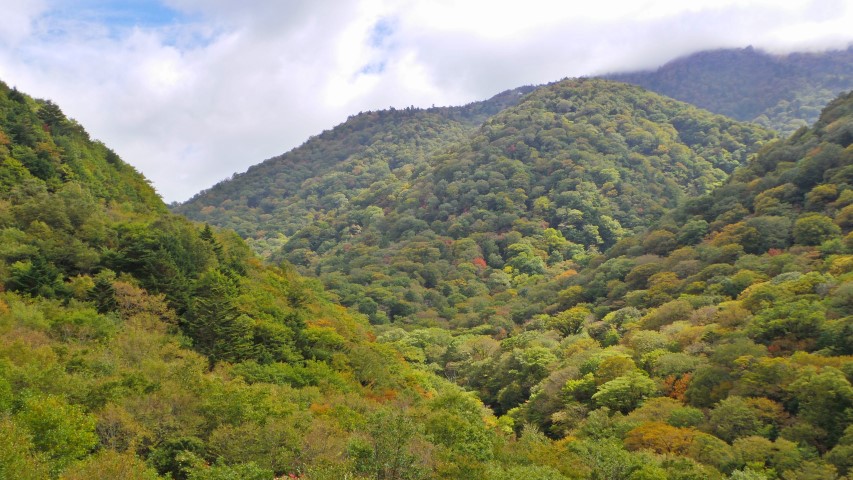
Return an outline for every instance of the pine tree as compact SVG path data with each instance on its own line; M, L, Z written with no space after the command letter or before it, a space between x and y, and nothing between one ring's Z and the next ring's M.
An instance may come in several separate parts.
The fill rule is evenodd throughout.
M192 338L195 349L209 357L211 367L218 361L238 361L251 357L253 352L252 338L254 323L250 317L240 313L235 304L238 289L233 280L218 270L211 270L202 275L196 285L184 326L187 334Z

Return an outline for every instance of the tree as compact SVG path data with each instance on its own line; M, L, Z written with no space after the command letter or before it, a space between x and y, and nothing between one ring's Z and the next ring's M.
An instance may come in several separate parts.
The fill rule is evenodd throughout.
M762 426L758 416L745 399L735 396L732 396L720 401L710 413L709 423L714 434L720 438L730 443L737 438L746 436L759 434Z
M759 311L755 316L748 330L756 340L766 342L776 341L785 339L799 342L808 341L808 343L794 345L794 348L808 350L815 345L826 317L822 304L804 299L793 302L783 303Z
M689 448L688 455L692 458L704 464L711 465L722 471L729 471L737 461L732 447L725 442L714 436L705 433L697 432Z
M194 347L201 353L207 355L212 366L218 361L237 361L252 357L253 350L253 321L237 309L235 302L237 288L233 280L217 270L209 270L199 279L194 290L194 295L184 323L184 329L193 341Z
M846 428L843 436L835 447L827 454L826 459L836 467L840 474L844 475L853 470L853 425Z
M832 219L824 215L815 213L803 215L794 222L793 233L795 243L802 245L818 245L831 238L841 235L841 229L834 223Z
M831 465L814 461L805 461L798 468L786 471L781 477L785 480L834 480L838 479L837 470Z
M677 236L677 242L681 245L694 245L700 242L709 231L709 226L708 222L702 219L694 219L686 222L680 229Z
M412 443L418 434L417 427L410 418L399 412L391 412L382 410L369 417L369 437L352 441L348 447L348 454L354 461L356 470L378 480L412 480L424 477L418 458L412 454Z
M113 283L115 276L113 272L107 270L96 276L93 286L88 293L88 297L95 305L98 312L102 314L116 310L118 306L115 289Z
M89 457L65 470L60 477L60 480L113 480L117 479L128 480L155 480L160 479L156 472L145 464L141 459L130 453L119 453L112 450L103 450L94 455Z
M31 396L23 400L23 408L16 415L16 420L26 427L33 434L33 443L38 450L46 454L54 472L58 472L74 461L88 454L98 444L98 438L95 432L95 417L83 411L81 407L69 404L57 396Z
M575 306L551 317L548 322L550 327L558 331L564 336L573 335L578 333L582 330L584 325L592 316L592 312L587 308L583 306Z
M36 453L30 433L6 416L0 416L0 478L23 480L41 480L50 476L46 466Z
M789 386L789 390L798 402L798 416L819 429L817 438L819 442L817 446L823 450L831 449L842 436L845 430L853 421L853 388L842 371L831 367L826 367L818 372L810 372L800 377Z
M46 260L42 255L37 255L29 262L18 262L12 265L10 278L6 285L9 290L24 292L34 296L42 296L50 298L63 294L65 288L61 280L61 274L55 265Z
M628 432L625 441L625 446L630 450L650 450L658 454L665 454L686 455L696 434L695 430L675 427L659 422L648 422Z
M509 258L507 259L506 264L518 272L526 274L539 274L545 272L545 263L542 258L530 243L524 242L510 245L507 249Z
M269 469L261 467L252 462L235 465L227 465L222 462L218 462L213 465L208 465L201 461L197 461L192 469L188 473L187 480L268 480L274 476L273 471Z
M610 408L611 410L626 413L632 410L641 404L643 400L655 394L658 389L657 384L645 374L639 371L635 371L605 383L599 387L596 393L592 396L592 400L599 406Z
M659 255L666 255L678 245L676 235L668 231L662 230L655 230L646 236L643 242L643 248L648 253Z

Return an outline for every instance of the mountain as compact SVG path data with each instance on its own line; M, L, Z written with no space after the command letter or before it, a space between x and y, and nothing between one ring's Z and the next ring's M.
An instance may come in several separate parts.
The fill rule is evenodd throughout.
M534 87L521 87L500 93L488 100L459 107L440 107L423 110L411 108L359 113L333 129L310 139L298 148L249 168L247 172L236 175L195 196L183 204L172 206L176 213L233 229L249 241L262 254L268 255L281 246L277 235L291 235L312 222L318 195L325 198L330 182L347 182L349 189L362 188L389 175L390 170L407 164L410 168L434 152L463 139L486 119L503 109L514 104ZM382 165L372 165L374 157L383 157Z
M657 382L658 393L704 411L692 424L678 419L682 405L663 398L654 408L618 405L634 430L621 434L628 449L644 446L672 452L648 435L652 429L674 429L694 426L731 444L733 458L755 458L749 444L763 443L790 457L766 457L760 466L786 478L803 478L787 471L806 468L789 462L808 450L816 452L809 467L825 479L848 473L853 424L853 301L853 242L853 92L830 102L814 126L764 148L755 159L735 171L726 184L707 195L687 200L644 234L624 240L575 275L558 297L561 311L545 323L564 328L560 347L579 353L552 364L549 378L531 389L536 392L518 415L552 430L570 429L580 410L602 406L605 392L636 365L644 375L629 381L636 387L649 378ZM475 371L472 378L493 378L498 372ZM752 427L733 418L738 415L753 416ZM594 339L593 351L578 346ZM622 365L614 375L611 361ZM565 387L556 393L553 382ZM645 418L655 408L663 409Z
M682 195L700 195L721 182L771 135L757 126L742 124L621 83L599 80L568 80L534 90L475 129L440 129L429 111L372 113L370 117L397 116L414 121L394 121L388 134L377 134L372 145L305 180L297 173L298 189L261 197L250 207L249 192L262 192L270 178L286 179L302 165L288 159L306 158L308 151L319 151L327 140L321 136L276 161L263 163L265 181L249 172L198 196L177 210L196 220L226 225L260 217L262 223L244 227L243 233L261 245L283 244L272 260L285 259L307 273L318 275L345 305L355 306L377 324L399 321L438 325L486 325L505 330L544 305L525 297L526 285L550 279L571 257L607 248L632 231L644 228L674 206ZM358 116L333 130L335 139L344 139L366 119ZM219 194L234 191L230 200Z
M720 478L741 479L850 478L853 441L853 117L853 92L831 101L816 124L787 139L768 143L750 162L736 169L725 183L707 194L685 199L642 233L622 238L604 254L575 258L548 282L517 287L546 305L502 335L485 329L389 328L378 339L395 347L412 362L419 362L478 393L506 424L544 432L557 441L539 450L546 465L561 465L555 458L573 458L580 478ZM493 305L487 321L501 313Z
M286 185L295 192L282 207L302 214L274 258L286 257L330 286L331 292L285 265L266 266L234 232L191 222L169 212L143 178L47 101L35 100L0 83L0 466L0 478L33 479L444 479L848 479L853 436L853 93L828 104L816 125L780 141L766 131L622 84L598 80L565 80L517 97L477 126L444 116L426 130L403 120L371 130L361 149L343 133L334 140L355 153L330 162L320 175ZM335 304L336 298L359 308L366 316ZM357 183L367 170L372 184Z
M495 413L498 428L510 435L513 455L530 470L503 469L507 478L654 478L753 479L848 478L853 437L853 305L850 301L853 221L853 93L832 100L814 125L780 141L756 125L740 123L622 83L600 80L566 80L534 90L463 137L399 164L396 139L386 135L380 150L367 149L303 183L285 205L300 218L277 220L293 226L272 261L286 260L305 273L317 276L340 301L369 316L379 344L388 346L421 371L434 372L477 394ZM487 473L455 470L452 478L489 478Z
M553 470L515 457L515 441L476 397L425 369L409 364L393 346L379 343L365 317L331 302L319 284L290 270L264 265L234 232L198 225L170 213L144 178L49 101L36 100L0 82L0 479L140 479L405 478L503 478Z
M606 75L607 78L641 86L650 90L739 120L755 122L788 136L799 128L813 124L817 120L821 109L839 94L853 89L853 47L843 50L818 53L793 53L786 55L774 55L749 47L742 49L729 49L701 52L671 61L654 71Z

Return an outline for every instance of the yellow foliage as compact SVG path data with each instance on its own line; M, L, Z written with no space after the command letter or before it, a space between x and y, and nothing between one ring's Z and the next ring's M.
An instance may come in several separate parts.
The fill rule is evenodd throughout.
M837 276L853 271L853 255L843 255L833 259L830 264L829 268L829 272L834 275Z
M628 432L624 442L627 449L632 450L650 450L658 454L670 454L683 455L687 453L696 434L694 429L674 427L661 422L648 422Z

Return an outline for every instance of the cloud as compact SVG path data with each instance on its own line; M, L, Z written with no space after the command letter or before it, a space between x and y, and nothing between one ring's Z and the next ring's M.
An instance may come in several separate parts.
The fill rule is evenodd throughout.
M853 11L843 0L793 0L781 6L774 0L619 1L575 2L529 0L521 4L504 0L454 2L447 0L280 1L170 0L129 9L126 2L98 0L0 1L5 20L0 27L0 79L34 95L55 100L69 114L149 177L167 201L182 200L232 174L291 148L358 111L394 107L460 104L484 98L508 88L609 71L654 67L674 57L702 48L754 46L778 51L846 46L853 38L849 28Z

